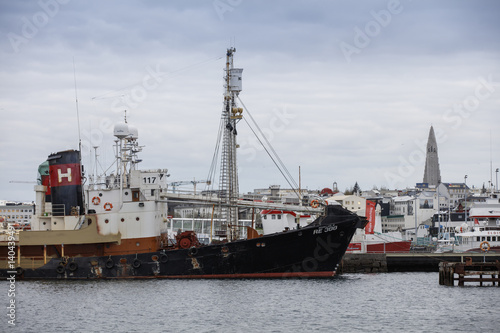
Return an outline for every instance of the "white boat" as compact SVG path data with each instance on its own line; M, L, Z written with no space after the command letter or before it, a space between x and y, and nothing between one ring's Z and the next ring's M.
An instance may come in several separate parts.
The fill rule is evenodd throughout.
M484 201L486 202L474 203L470 210L469 215L474 225L470 225L464 222L461 226L455 227L455 237L450 237L449 239L439 240L436 253L451 252L500 252L500 193L494 193Z

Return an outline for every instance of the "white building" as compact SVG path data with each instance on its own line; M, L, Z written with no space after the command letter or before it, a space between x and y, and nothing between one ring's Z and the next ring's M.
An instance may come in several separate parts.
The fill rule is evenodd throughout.
M439 196L447 198L447 202L445 202L445 206L441 208L449 209L448 207L452 208L457 207L459 203L464 202L468 194L469 190L468 186L464 183L441 183L438 187Z
M35 205L18 204L12 205L4 205L0 206L0 216L7 222L12 222L21 226L26 225L30 225L33 216L35 211Z
M340 195L335 195L326 199L326 201L331 202L336 201L340 204L345 208L355 213L360 216L366 216L366 199L360 196L352 195L344 195L338 194Z

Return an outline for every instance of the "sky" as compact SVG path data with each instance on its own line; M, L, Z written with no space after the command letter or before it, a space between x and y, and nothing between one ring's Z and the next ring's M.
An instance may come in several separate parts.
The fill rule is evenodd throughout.
M182 1L95 1L59 0L16 1L0 0L0 200L34 201L33 183L36 179L38 165L54 152L82 147L82 159L88 174L96 170L94 155L98 153L97 173L113 172L113 125L123 121L126 109L127 122L138 128L143 169L168 168L171 181L207 180L214 152L223 102L223 83L226 49L235 46L234 67L243 68L243 90L238 97L255 120L297 183L300 169L301 187L313 190L337 185L342 192L357 182L362 190L382 187L404 189L423 181L426 142L432 125L436 134L442 182L464 182L476 188L496 183L496 169L500 166L500 1L260 1L238 0ZM289 186L266 153L258 144L247 124L243 121L238 124L238 162L240 193L274 185Z

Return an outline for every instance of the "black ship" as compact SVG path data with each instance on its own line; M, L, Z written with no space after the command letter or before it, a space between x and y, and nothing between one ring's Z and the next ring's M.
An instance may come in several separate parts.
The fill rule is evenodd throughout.
M200 200L219 209L220 228L224 230L225 238L212 239L208 244L202 244L193 230L182 230L172 233L172 224L167 215L167 208L172 196L167 194L167 169L137 170L137 154L140 150L137 131L126 123L115 125L117 174L105 175L84 175L80 161L80 151L72 150L51 154L39 168L41 182L35 187L37 208L30 230L17 230L8 220L2 224L3 231L0 235L0 277L10 279L105 279L138 278L311 278L333 277L357 228L365 228L367 220L337 205L315 201L313 207L306 207L317 219L304 227L266 235L258 235L254 228L246 226L246 232L242 233L238 218L239 208L243 205L257 207L263 203L243 203L238 198L238 186L236 170L236 124L242 117L243 109L237 106L236 99L241 89L241 69L233 68L233 49L228 49L227 54L223 116L221 121L222 155L219 189L213 198ZM82 178L94 180L83 187ZM193 201L196 196L191 196L188 200Z

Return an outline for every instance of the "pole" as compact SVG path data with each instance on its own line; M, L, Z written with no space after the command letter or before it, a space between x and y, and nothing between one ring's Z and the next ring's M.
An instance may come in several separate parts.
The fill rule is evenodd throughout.
M298 188L299 192L299 206L303 205L302 204L302 200L301 187L301 168L299 165L299 190ZM497 170L498 172L498 169Z
M495 172L496 172L496 189L497 193L499 191L498 184L498 176L499 168L497 168Z
M252 208L252 225L251 223L252 229L255 229L255 220L254 222L255 214L255 208Z
M417 217L417 204L418 200L416 195L415 198L414 210L415 220L415 244L416 246L418 242L418 238L417 234L418 230Z
M464 188L465 193L464 208L464 222L467 223L467 194L468 196L467 189L466 180L468 176L466 174L464 177L465 190Z
M441 232L441 222L440 205L439 189L439 185L438 183L437 192L437 196L438 214L438 240Z
M211 217L210 232L210 243L212 243L213 229L213 221L215 206L215 204L213 204Z

